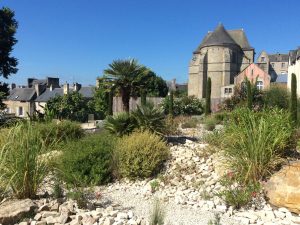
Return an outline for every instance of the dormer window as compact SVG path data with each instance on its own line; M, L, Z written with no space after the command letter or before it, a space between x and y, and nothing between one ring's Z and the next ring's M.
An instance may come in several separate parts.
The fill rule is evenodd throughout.
M15 96L15 100L16 99L20 96Z

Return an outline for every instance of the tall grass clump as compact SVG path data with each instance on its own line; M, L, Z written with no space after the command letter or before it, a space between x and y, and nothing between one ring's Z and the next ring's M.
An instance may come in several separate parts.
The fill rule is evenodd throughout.
M47 160L42 155L46 153L56 144L56 139L52 139L51 143L46 144L40 132L29 121L24 123L18 124L13 127L6 136L1 136L2 140L1 139L2 146L0 154L0 186L5 187L6 190L11 191L16 198L34 198L38 189L47 174L48 174L50 167Z
M155 200L154 205L150 218L150 225L163 225L164 223L165 218L165 214L160 204L159 200Z
M228 165L235 175L238 181L245 184L247 183L256 182L269 175L282 161L282 156L286 147L288 146L290 139L293 133L293 129L287 112L283 110L275 109L266 109L260 112L256 113L248 109L242 108L237 110L233 111L226 125L223 137L222 146L224 150L225 157L227 158Z

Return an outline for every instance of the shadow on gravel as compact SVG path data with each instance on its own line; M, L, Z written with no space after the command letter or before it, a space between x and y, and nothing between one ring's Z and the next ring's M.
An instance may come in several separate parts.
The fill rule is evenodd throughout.
M200 140L199 139L194 137L182 136L166 136L165 138L167 142L167 143L175 145L181 144L185 144L187 139L188 140L195 142Z

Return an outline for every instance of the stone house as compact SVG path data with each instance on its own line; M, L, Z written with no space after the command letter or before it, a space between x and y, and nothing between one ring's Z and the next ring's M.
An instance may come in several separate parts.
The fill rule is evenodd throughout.
M71 87L67 84L65 84L61 87L59 84L59 78L55 78L47 77L46 79L42 79L28 78L27 87L16 87L14 84L6 100L2 101L7 105L6 111L11 114L13 114L18 117L26 118L33 115L38 112L39 113L44 113L44 109L48 101L52 98L56 96L61 96L72 92L77 91L83 95L87 99L91 99L94 94L94 87L89 86L87 87L82 87L80 84L76 83Z
M225 88L234 85L234 78L242 71L254 61L254 49L250 45L243 29L235 30L226 30L222 24L219 24L213 32L208 32L197 49L193 53L193 57L190 62L189 69L188 95L193 95L201 99L205 97L206 83L209 76L212 82L211 95L212 109L216 108L218 104L223 100Z
M300 96L300 47L298 47L298 49L290 51L289 54L289 59L288 76L288 90L291 90L291 77L293 73L296 75L297 83L297 95Z
M289 55L287 54L278 53L274 54L268 54L267 52L263 51L262 51L258 57L257 60L257 65L267 73L270 74L272 83L273 82L276 82L278 76L289 73L288 72L289 58Z

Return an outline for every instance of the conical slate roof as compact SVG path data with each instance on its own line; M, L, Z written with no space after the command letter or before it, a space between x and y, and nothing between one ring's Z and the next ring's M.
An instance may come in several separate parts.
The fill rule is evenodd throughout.
M200 50L201 48L209 46L222 46L227 45L225 46L232 45L236 45L243 49L253 49L249 44L249 43L245 34L243 30L233 30L227 31L222 24L219 24L216 29L212 32L209 32L205 37L198 48L197 48L196 52Z
M233 39L227 32L222 24L219 24L215 30L206 37L203 41L200 46L203 47L217 45L235 45L237 44Z

